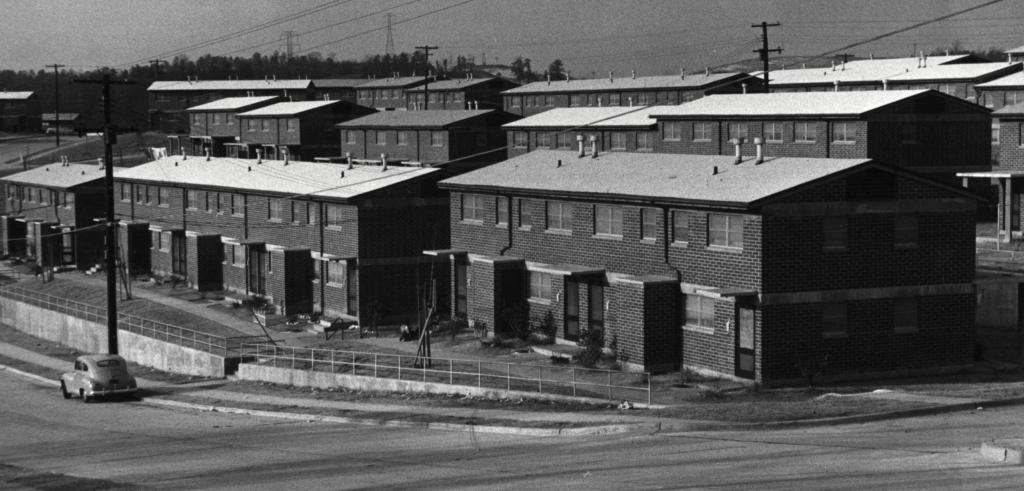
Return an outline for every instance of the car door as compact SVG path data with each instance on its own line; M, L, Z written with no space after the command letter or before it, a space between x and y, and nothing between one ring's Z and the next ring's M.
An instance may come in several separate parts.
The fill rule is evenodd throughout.
M87 366L82 360L75 360L74 370L71 375L67 388L68 392L76 394L80 391L78 390L85 388L88 376Z

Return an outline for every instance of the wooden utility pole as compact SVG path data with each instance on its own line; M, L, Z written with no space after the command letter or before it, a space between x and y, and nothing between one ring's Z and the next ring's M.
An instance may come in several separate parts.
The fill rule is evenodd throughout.
M147 61L153 68L154 73L153 80L158 82L160 74L160 63L168 63L164 60L154 59Z
M425 55L425 69L424 76L425 80L424 89L424 110L428 109L429 92L430 72L429 58L431 50L437 50L438 46L432 46L427 45L423 46L418 46L414 48L423 50Z
M107 304L108 354L118 354L117 327L118 322L117 307L116 272L117 266L117 225L114 212L114 190L112 145L116 143L116 128L111 121L111 106L110 85L132 85L136 82L126 80L120 81L112 81L109 74L104 74L102 80L76 79L74 83L93 84L102 84L103 88L104 122L104 153L106 217L106 246Z
M63 67L66 65L58 64L45 65L46 67L54 69L55 81L55 138L56 146L60 147L60 114L59 91L59 68Z
M769 53L781 53L783 48L779 47L772 49L768 49L768 27L780 26L781 24L777 22L773 23L762 22L759 24L754 24L750 27L762 29L762 47L752 52L759 53L760 57L763 62L763 67L764 89L765 93L769 93Z

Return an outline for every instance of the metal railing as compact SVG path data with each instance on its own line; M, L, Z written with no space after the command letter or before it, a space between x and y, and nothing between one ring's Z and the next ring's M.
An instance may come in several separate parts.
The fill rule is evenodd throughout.
M406 355L281 346L260 343L243 345L245 356L253 363L266 366L411 381L576 397L600 398L612 401L627 401L651 404L651 378L649 372L626 372L611 370L590 369L553 365L534 365L476 360L433 358L426 359L412 355Z
M221 356L228 356L238 353L244 343L249 343L257 339L266 339L262 336L223 337L144 318L135 315L118 312L118 328L128 332ZM35 291L12 286L2 286L0 290L0 295L11 299L93 322L106 324L107 320L107 309Z

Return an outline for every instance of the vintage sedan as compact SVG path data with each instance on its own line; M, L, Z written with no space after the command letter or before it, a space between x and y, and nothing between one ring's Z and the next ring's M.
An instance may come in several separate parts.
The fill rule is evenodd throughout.
M108 354L81 355L75 360L74 371L62 374L60 382L61 395L66 399L76 396L80 397L85 403L95 398L112 395L133 395L137 390L136 380L129 374L126 362L121 356Z

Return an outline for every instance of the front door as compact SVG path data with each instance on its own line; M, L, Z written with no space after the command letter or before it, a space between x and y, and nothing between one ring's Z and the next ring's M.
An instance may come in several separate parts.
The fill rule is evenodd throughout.
M564 296L565 301L564 324L564 331L563 336L566 341L578 341L580 332L579 319L579 283L566 279L564 286L565 291Z
M603 331L605 318L603 286L596 284L589 284L589 291L588 318L588 328L592 330Z
M468 319L468 300L467 302L468 291L467 264L463 262L456 262L455 266L456 278L456 290L455 315L463 319Z
M172 274L183 277L187 274L186 269L186 238L183 231L173 231L171 235L172 239L171 244Z
M265 295L266 272L265 267L266 252L261 247L255 246L247 246L248 252L249 289L251 294L256 295Z
M61 244L61 265L75 264L74 248L75 233L71 228L62 229Z
M735 375L742 378L753 379L755 375L754 361L755 359L755 345L754 340L755 322L754 309L742 308L737 308L737 321L735 355Z

